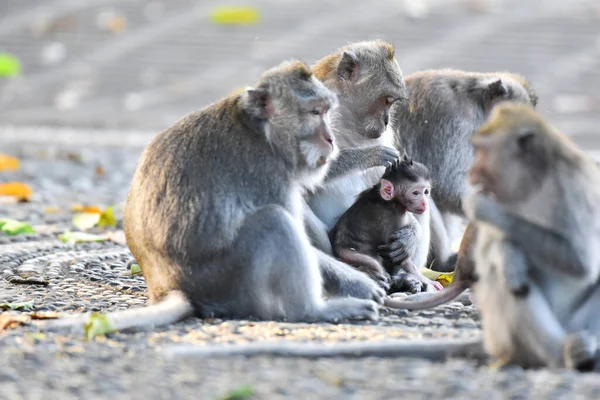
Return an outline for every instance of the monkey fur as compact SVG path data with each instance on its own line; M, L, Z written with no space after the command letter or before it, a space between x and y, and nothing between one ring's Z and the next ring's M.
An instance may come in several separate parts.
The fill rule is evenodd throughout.
M386 243L394 232L409 224L418 224L413 213L419 214L427 211L430 189L429 172L425 166L405 156L402 160L398 160L386 169L379 182L359 195L356 201L340 218L330 233L334 255L343 261L365 272L387 289L391 280L395 281L399 273L402 272L402 282L406 283L407 279L403 275L410 274L415 286L414 291L442 289L441 285L424 277L420 269L425 265L416 265L410 257L400 265L382 264L383 260L379 255L378 247ZM417 249L409 249L413 255Z
M520 75L505 72L489 73L468 72L450 69L418 71L406 77L405 82L410 93L410 101L395 103L390 112L396 147L424 164L430 169L436 189L432 195L431 208L431 239L432 247L428 262L433 270L446 271L454 270L455 264L447 261L451 254L450 243L462 235L465 229L458 226L446 226L444 222L449 222L448 214L464 216L461 199L467 194L467 172L473 160L473 151L469 141L471 136L484 122L495 105L505 102L536 105L538 98L530 84ZM400 239L383 250L392 253L403 246L411 230L406 229ZM454 217L451 222L456 225L462 222Z

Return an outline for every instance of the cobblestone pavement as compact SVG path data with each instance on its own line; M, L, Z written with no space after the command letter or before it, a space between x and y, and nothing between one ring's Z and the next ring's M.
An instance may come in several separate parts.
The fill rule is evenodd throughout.
M40 233L9 238L0 235L0 273L3 278L36 279L45 285L19 285L0 279L0 304L33 300L33 311L81 312L115 310L146 304L144 279L130 274L127 265L131 255L125 246L109 242L67 246L55 236L71 227L71 204L114 205L119 219L132 173L143 146L152 135L181 116L255 80L262 70L292 56L311 62L348 41L375 38L388 39L396 45L399 62L406 74L423 68L450 67L484 71L509 70L527 75L541 95L540 110L589 152L600 150L600 138L596 133L600 115L600 11L597 1L498 1L497 11L474 12L474 0L430 0L428 12L420 17L415 6L406 9L400 0L333 0L323 1L261 0L240 3L257 5L262 14L261 24L243 27L213 26L207 18L216 1L64 0L0 0L0 52L7 51L22 59L24 74L20 78L0 81L0 151L20 157L20 171L0 174L0 181L17 180L30 184L34 192L31 203L0 205L0 216L31 222ZM41 337L30 327L0 333L0 399L139 398L149 399L186 398L215 399L249 383L258 398L469 398L600 398L599 375L550 370L524 371L516 367L500 372L459 359L441 363L404 359L310 360L261 357L218 360L176 359L162 352L166 345L289 339L303 341L379 340L383 338L473 337L479 334L480 321L473 307L453 303L429 311L393 313L384 310L378 323L299 324L247 321L191 320L149 332L122 333L88 342L79 337L50 334ZM98 26L116 17L124 17L124 29L116 34Z

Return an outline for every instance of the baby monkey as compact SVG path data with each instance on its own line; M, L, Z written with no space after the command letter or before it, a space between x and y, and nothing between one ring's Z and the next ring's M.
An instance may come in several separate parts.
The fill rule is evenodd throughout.
M413 213L420 214L428 212L428 200L430 196L431 188L429 169L405 155L387 168L377 184L361 193L355 202L340 218L329 234L335 256L368 275L386 289L406 290L413 292L441 290L442 285L425 277L419 269L424 265L416 265L412 258L417 248L409 249L411 254L402 264L392 265L380 256L378 247L388 243L393 234L400 229L409 225L419 225Z

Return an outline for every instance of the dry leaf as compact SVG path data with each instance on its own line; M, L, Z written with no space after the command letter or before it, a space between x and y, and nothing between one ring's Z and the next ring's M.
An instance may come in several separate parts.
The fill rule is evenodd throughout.
M15 157L4 154L0 154L0 172L4 171L5 170L9 170L13 171L18 170L20 165L19 160Z
M33 312L28 314L28 316L35 320L56 319L60 318L59 317L59 313L52 311L49 311L45 312Z
M28 315L10 314L0 314L0 331L8 328L12 329L16 328L21 325L29 323L31 319Z
M96 206L85 205L77 204L73 204L72 209L72 211L76 212L87 213L93 213L102 214L102 209Z
M6 183L0 183L0 196L10 196L15 198L19 201L28 201L32 194L32 189L26 184L19 182L10 182Z

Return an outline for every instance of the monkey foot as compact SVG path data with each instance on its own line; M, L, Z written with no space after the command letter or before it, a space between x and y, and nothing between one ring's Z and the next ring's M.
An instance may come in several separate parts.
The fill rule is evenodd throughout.
M568 335L563 346L563 354L565 367L578 370L578 371L585 372L594 370L598 351L598 342L596 337L584 331Z

